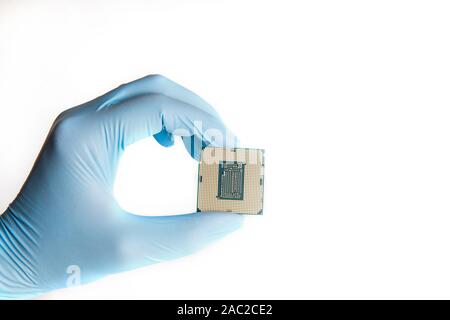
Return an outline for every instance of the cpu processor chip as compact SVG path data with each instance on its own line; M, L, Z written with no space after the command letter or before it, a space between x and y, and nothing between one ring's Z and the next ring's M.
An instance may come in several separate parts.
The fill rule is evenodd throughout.
M207 147L202 152L199 167L198 185L197 208L197 212L229 212L249 214L262 214L263 210L264 170L264 151L260 149L233 148L231 149L211 147Z

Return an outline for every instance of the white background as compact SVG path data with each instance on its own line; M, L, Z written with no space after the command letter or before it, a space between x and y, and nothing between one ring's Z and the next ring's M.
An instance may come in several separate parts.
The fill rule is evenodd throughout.
M0 0L0 213L14 199L29 171L53 120L63 110L92 99L120 84L151 73L160 73L195 91L217 108L230 128L239 135L243 146L266 148L266 173L265 216L249 217L241 230L199 254L108 278L84 287L53 293L44 298L425 298L450 298L450 199L449 117L450 113L450 10L446 1L239 1L235 0L157 1L10 1ZM116 192L122 205L142 214L189 212L195 209L195 164L179 146L165 150L150 139L131 147L122 161Z

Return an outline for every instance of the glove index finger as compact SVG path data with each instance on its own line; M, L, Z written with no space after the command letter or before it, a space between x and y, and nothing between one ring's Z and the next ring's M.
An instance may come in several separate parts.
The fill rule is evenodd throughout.
M203 109L163 95L155 94L147 94L128 99L116 105L97 111L102 120L109 137L113 137L115 145L125 147L139 140L157 134L156 138L161 140L162 144L169 144L172 135L176 135L184 137L189 137L193 136L204 145L225 146L235 144L236 139L232 133L227 129L221 119L207 112ZM162 130L164 132L159 135Z
M219 114L212 106L199 96L193 92L177 83L159 74L152 74L119 86L105 95L103 101L96 109L100 110L114 104L116 104L127 99L147 94L157 94L164 95L170 98L178 100L185 103L193 105L218 118L220 118Z

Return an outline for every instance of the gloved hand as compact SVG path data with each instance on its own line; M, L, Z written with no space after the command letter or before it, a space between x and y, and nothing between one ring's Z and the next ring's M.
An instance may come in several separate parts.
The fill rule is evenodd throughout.
M208 214L198 213L174 216L144 217L131 214L120 208L113 195L113 185L119 159L127 146L140 139L153 135L162 146L173 145L174 135L181 135L187 149L194 158L198 158L201 148L208 145L233 147L235 139L225 139L227 131L215 110L198 96L179 85L159 75L152 75L121 86L94 100L63 112L54 123L44 145L26 182L17 197L0 218L0 298L26 298L66 286L69 278L80 279L82 284L87 283L107 275L190 254L239 227L244 219L241 215L220 213Z

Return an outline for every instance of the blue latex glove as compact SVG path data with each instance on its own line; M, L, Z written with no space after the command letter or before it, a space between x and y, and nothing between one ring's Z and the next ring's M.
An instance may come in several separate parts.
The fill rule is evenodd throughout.
M120 208L113 195L113 185L119 159L127 146L138 140L153 135L162 146L172 146L174 134L181 135L188 151L197 159L202 146L210 144L232 147L235 139L221 140L219 134L226 134L225 126L214 109L198 96L181 86L159 75L152 75L121 86L110 92L87 103L63 112L56 120L29 176L18 196L0 218L0 298L26 298L63 287L80 279L82 284L90 282L107 275L191 254L213 241L235 230L241 225L243 216L234 214L190 214L165 217L145 217L133 215Z

